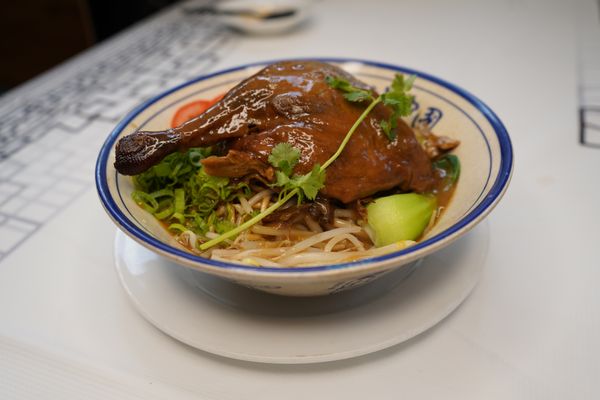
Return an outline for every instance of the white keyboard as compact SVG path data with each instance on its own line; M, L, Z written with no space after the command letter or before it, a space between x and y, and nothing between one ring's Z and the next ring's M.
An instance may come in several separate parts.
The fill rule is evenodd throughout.
M93 184L93 171L99 148L116 123L138 104L167 89L211 70L229 48L232 34L209 17L198 15L186 15L175 7L130 29L126 35L119 35L68 62L55 71L51 71L0 98L0 261L70 202Z

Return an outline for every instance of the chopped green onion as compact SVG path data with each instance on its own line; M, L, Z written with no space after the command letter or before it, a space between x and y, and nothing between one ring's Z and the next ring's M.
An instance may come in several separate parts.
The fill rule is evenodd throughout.
M152 196L142 191L137 190L132 193L132 198L136 203L147 211L153 214L158 208L158 203L156 199Z
M185 192L182 188L178 188L174 190L174 212L176 213L183 214L185 210Z
M198 235L204 235L208 232L224 233L236 227L233 221L233 209L230 202L240 197L248 198L251 194L250 187L245 183L232 182L227 178L210 176L203 171L200 160L211 154L210 148L193 148L184 153L175 153L168 156L159 163L145 172L134 177L136 189L132 194L134 201L161 221L170 223L169 229L179 232L191 231ZM227 215L217 216L216 209L222 205L227 205Z
M178 223L173 223L168 226L168 229L173 231L177 231L178 233L182 233L186 231L188 231L190 230L183 225Z
M155 212L154 215L157 219L162 220L166 219L172 215L173 213L173 207L172 202L168 202L167 206L159 212Z
M158 190L154 192L150 193L150 196L156 199L163 197L172 197L173 195L173 190L168 188L166 189Z
M183 214L178 212L174 212L170 217L172 219L176 219L174 220L180 221L178 222L182 224L185 222L186 218Z

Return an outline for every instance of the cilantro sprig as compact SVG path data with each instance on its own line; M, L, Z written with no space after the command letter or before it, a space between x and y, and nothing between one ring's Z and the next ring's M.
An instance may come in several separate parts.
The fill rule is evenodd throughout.
M300 151L288 143L280 143L274 147L268 159L270 164L278 169L275 174L277 180L272 186L281 188L280 197L282 197L289 192L298 189L298 203L301 203L306 197L310 200L314 200L319 190L324 186L325 176L325 172L321 168L320 164L315 164L310 172L304 175L292 174L293 169L298 162L300 157Z
M388 121L383 120L379 123L382 129L390 141L393 141L396 137L396 130L399 118L403 116L407 116L411 114L414 96L407 94L411 89L416 76L412 75L406 79L400 74L396 74L395 78L392 83L389 91L386 92L381 95L382 101L385 105L390 107L393 111Z
M279 175L290 176L294 167L298 163L300 156L300 150L299 150L286 142L284 143L280 143L273 148L268 158L270 164L278 169L275 174Z
M344 92L344 97L349 101L354 102L373 101L374 98L371 91L353 86L349 81L340 77L326 76L326 83L331 87L340 91Z
M408 94L412 87L416 76L412 75L405 79L404 75L400 74L396 74L388 90L374 99L370 91L354 86L346 79L339 77L327 77L326 81L331 87L344 92L344 98L352 102L362 102L369 101L376 104L381 102L392 109L392 114L388 120L381 120L380 125L383 131L391 142L396 138L396 130L398 123L398 119L403 116L407 116L411 113L414 96Z
M279 200L260 213L244 223L212 240L205 242L198 247L202 250L206 250L248 229L275 211L296 195L300 203L305 198L313 200L324 185L326 176L325 171L341 154L355 131L377 104L382 103L392 109L392 114L389 119L380 121L382 129L391 142L397 136L395 131L399 117L409 115L411 111L413 96L408 94L414 81L414 76L404 79L404 75L396 74L395 78L387 91L375 98L371 91L353 86L347 79L339 77L327 77L326 81L330 87L344 92L344 98L352 102L370 102L363 112L348 131L337 150L323 165L315 164L309 173L302 175L292 175L293 169L300 159L300 151L287 143L281 143L274 147L268 159L270 164L276 168L276 181L274 185L281 188Z

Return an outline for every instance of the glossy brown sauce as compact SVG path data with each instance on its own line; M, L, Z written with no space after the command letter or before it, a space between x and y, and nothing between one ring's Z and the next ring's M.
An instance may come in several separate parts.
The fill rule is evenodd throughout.
M438 208L446 209L449 204L454 194L458 181L450 185L445 179L436 176L435 185L432 193L436 196Z

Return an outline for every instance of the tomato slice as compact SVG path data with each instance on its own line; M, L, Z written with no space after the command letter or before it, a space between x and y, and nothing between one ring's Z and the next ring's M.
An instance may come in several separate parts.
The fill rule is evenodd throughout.
M179 108L175 113L172 119L171 126L173 128L181 125L189 120L193 119L201 114L210 107L210 103L205 100L198 100L186 104Z
M186 122L200 115L210 107L217 102L224 96L222 94L210 100L199 100L188 103L180 107L175 113L172 119L171 123L171 127L174 128L181 125Z

